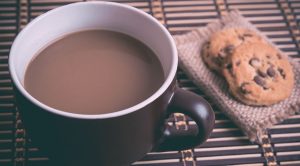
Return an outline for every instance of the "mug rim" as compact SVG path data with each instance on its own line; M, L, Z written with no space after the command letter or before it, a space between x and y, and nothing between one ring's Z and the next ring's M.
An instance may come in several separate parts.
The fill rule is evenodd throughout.
M33 20L18 34L13 43L11 49L9 56L9 69L12 80L17 88L23 96L36 105L46 111L63 116L71 118L86 119L101 119L112 118L122 116L139 110L150 104L164 93L171 84L176 74L178 63L178 59L176 46L174 41L171 35L168 31L157 19L152 16L141 10L128 5L112 2L99 2L92 1L94 2L79 2L66 5L53 9L37 17ZM17 76L12 56L13 56L16 49L16 46L19 41L28 30L29 29L47 16L58 11L75 6L87 5L88 4L103 5L114 6L128 9L147 18L148 20L153 22L158 25L163 32L167 38L171 46L172 57L172 61L171 68L164 82L157 91L154 92L151 96L139 103L135 105L128 108L123 109L114 112L102 114L82 114L67 112L62 110L56 109L45 104L36 99L29 93L27 91L21 83Z

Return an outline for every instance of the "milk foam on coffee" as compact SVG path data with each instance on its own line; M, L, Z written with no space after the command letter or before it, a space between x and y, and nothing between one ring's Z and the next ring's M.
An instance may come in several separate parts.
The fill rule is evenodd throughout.
M37 53L35 57L30 63L27 68L24 82L26 90L35 98L41 102L49 106L63 111L82 114L101 114L119 111L133 106L141 102L149 97L157 91L164 81L164 74L163 69L159 60L153 51L143 43L127 35L116 32L104 30L87 30L74 33L64 36L53 42Z

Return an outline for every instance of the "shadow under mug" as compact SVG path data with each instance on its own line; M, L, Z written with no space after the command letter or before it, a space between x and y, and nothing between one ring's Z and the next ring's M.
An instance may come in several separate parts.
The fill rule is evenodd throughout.
M202 97L177 87L175 77L178 64L178 58L175 44L169 32L155 19L142 11L126 5L108 2L80 2L57 8L46 13L36 18L23 29L14 41L9 58L9 67L14 86L19 111L27 132L35 144L42 148L50 157L51 161L56 161L56 165L103 165L107 166L118 165L127 165L143 157L146 153L152 151L180 150L194 147L204 142L209 136L213 129L215 117L210 105ZM125 33L141 41L150 47L158 57L163 67L165 78L163 85L151 96L142 102L132 107L112 113L94 115L78 114L66 112L52 108L40 102L30 95L24 88L24 76L27 66L37 52L52 41L63 35L85 29L106 29ZM173 113L182 113L192 118L197 123L197 128L191 128L181 131L177 131L166 125L166 119Z

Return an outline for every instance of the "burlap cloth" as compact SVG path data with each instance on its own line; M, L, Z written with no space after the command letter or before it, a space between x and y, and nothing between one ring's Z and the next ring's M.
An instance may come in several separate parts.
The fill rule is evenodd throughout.
M289 59L293 67L295 75L295 85L291 96L287 99L277 104L266 107L256 107L245 105L235 99L230 95L228 86L225 79L208 69L202 60L200 54L202 46L210 37L213 33L221 29L231 27L242 27L252 29L262 36L273 45L275 45L260 32L248 21L238 11L234 10L229 13L218 20L209 24L205 27L199 28L185 34L174 36L179 54L179 64L180 66L200 89L202 89L225 114L242 129L244 133L248 136L251 141L255 141L261 144L262 137L271 126L282 121L300 110L300 65L292 59Z

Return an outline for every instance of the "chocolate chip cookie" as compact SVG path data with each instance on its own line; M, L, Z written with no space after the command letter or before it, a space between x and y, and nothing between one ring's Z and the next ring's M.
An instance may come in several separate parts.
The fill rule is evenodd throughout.
M209 41L202 47L202 51L201 55L202 55L204 61L210 69L220 72L224 66L224 63L229 56L231 55L234 50L234 49L243 44L259 42L264 42L264 40L253 31L243 28L229 28L218 32L212 35Z
M227 62L222 70L224 75L226 79L229 84L230 91L237 99L246 104L251 105L265 105L265 106L277 103L282 100L290 96L294 85L294 75L292 70L292 66L290 65L286 56L282 54L272 46L266 43L257 42L249 44L241 45L233 51L231 58Z

